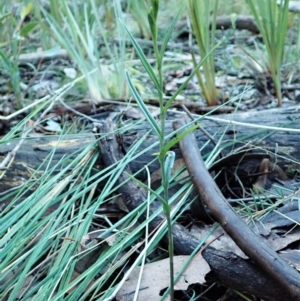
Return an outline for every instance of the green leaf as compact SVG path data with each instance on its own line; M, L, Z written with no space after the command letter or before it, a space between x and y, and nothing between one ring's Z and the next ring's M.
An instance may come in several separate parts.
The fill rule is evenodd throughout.
M20 35L23 37L27 36L39 23L37 22L31 22L27 24L22 27L20 31Z
M170 182L172 169L174 165L175 159L175 152L171 151L168 151L166 154L164 167L164 171L166 183L168 185Z
M0 49L0 59L5 67L7 71L9 71L10 72L12 67L11 64L10 60L7 57Z
M27 5L22 7L20 11L20 15L21 19L25 19L25 17L29 14L31 10L33 5L32 2L29 2Z
M0 22L1 22L6 18L12 15L10 12L9 13L5 13L5 14L0 16Z
M157 37L157 26L156 21L153 16L152 11L152 9L148 14L148 21L150 29L152 36L152 40L155 41L156 41Z
M188 129L181 133L177 135L164 146L160 152L159 157L160 160L163 160L165 157L168 151L184 137L190 133L192 132L200 126L196 124L188 128Z
M156 23L159 9L159 0L152 0L151 3L152 1L152 6L151 11L153 15L153 17Z
M152 193L151 194L155 195L156 199L162 202L163 203L167 204L167 202L155 191L139 180L137 179L132 175L127 173L128 178L129 177L143 188L148 191Z
M157 90L161 92L162 94L162 88L158 81L157 77L154 72L143 51L134 38L121 19L120 21L121 23L124 27L127 32L134 47L140 59L142 64L150 78L153 82Z
M183 8L184 4L184 1L181 6L181 7L177 13L168 29L163 41L160 52L160 57L163 58L166 48L171 36L175 26L179 18Z
M161 139L161 131L156 121L153 117L137 91L130 78L130 76L127 70L125 72L125 77L130 89L130 90L139 106L139 107L147 120L150 124L152 128Z

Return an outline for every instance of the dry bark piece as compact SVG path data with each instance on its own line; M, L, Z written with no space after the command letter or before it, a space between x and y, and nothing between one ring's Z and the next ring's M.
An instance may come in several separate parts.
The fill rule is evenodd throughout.
M68 59L69 57L67 50L63 49L49 49L51 50L43 51L39 51L32 53L20 54L18 60L20 65L21 64L26 64L28 63L35 64L41 61L41 60L60 59Z
M235 24L235 28L239 30L248 30L258 35L259 31L259 30L255 22L255 19L251 16L242 15L238 15L234 20L232 16L217 16L216 21L216 28L219 29L225 30L231 28L232 28L233 23ZM177 23L176 27L177 31L182 31L186 26L186 21L182 21Z

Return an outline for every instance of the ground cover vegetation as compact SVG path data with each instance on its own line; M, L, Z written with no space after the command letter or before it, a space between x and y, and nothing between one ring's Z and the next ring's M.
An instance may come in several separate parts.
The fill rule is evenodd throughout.
M229 1L163 0L91 0L87 1L30 0L26 1L1 1L0 6L0 134L0 300L172 300L299 300L299 266L299 154L296 150L299 131L299 62L300 32L298 10L291 7L291 1L233 0ZM219 268L212 257L213 249L239 259L226 264L231 266L239 277L227 277L226 272L231 268ZM233 221L238 214L244 222L234 230L227 215L212 200L220 199L233 214ZM248 274L255 283L250 283L242 274ZM201 170L200 175L192 168L196 165Z

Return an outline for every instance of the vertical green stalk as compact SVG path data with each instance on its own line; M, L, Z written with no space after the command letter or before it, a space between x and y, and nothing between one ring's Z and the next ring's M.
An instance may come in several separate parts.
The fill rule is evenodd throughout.
M160 53L158 46L157 34L158 32L157 22L157 18L159 7L159 0L152 0L151 3L152 6L149 11L148 15L148 19L152 36L153 42L154 52L156 59L156 64L158 80L158 97L160 109L160 116L161 124L160 128L161 134L159 138L160 153L158 158L161 167L162 175L162 184L164 192L164 198L163 209L166 216L167 223L168 229L168 239L169 243L168 248L169 253L170 275L170 299L174 301L174 268L173 257L174 253L173 244L172 225L171 216L171 207L168 201L169 199L168 194L169 178L167 174L170 170L171 166L167 171L165 163L166 157L162 151L165 145L165 121L167 112L164 108L163 95L163 76L162 71L163 53Z
M198 71L201 66L218 45L211 49L196 67L192 73L168 101L164 106L163 97L163 80L162 67L164 54L169 40L183 8L184 2L174 18L165 35L162 42L162 45L159 49L157 35L158 31L157 22L157 17L159 6L159 0L151 0L151 7L148 13L148 20L150 27L150 31L152 36L154 52L156 60L156 68L154 69L150 64L143 51L128 29L122 21L120 20L127 32L138 56L142 64L153 83L157 91L158 95L160 110L160 117L161 121L159 125L155 119L154 119L134 85L127 70L125 72L125 76L131 92L133 96L136 100L142 112L156 134L159 140L159 152L158 159L161 167L162 185L164 192L164 197L162 201L163 210L166 216L168 229L170 274L170 292L171 300L174 300L174 274L173 261L174 251L172 231L171 209L168 192L170 179L171 179L171 172L175 159L175 152L169 151L171 147L177 143L179 138L177 137L168 142L165 141L165 121L168 109L177 96L186 86L191 79ZM189 134L188 133L194 129L189 129L178 136Z

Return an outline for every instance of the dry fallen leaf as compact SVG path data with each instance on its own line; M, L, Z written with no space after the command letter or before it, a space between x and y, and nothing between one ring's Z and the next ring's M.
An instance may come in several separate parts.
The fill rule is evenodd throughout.
M145 265L142 274L142 278L138 298L137 300L142 301L146 300L149 301L158 301L160 296L160 291L168 287L169 285L169 259L166 259ZM211 270L199 251L192 260L189 265L182 274L175 286L175 290L186 290L189 285L196 283L205 283L205 276ZM140 272L141 267L136 267L129 276L129 278L124 284L116 296L116 300L121 301L128 301L133 299L137 287L136 287ZM179 273L186 261L188 260L189 256L174 256L174 272L176 276ZM170 300L168 296L165 300Z
M258 172L263 174L259 175L254 185L253 184L254 191L259 191L260 189L264 189L267 181L267 174L269 170L269 160L269 159L267 158L263 159L260 165L259 170Z
M295 242L300 240L300 231L298 230L297 230L293 233L287 234L287 235L282 237L276 234L272 233L268 237L266 241L266 242L273 250L277 251L281 250L285 248L289 245Z
M280 252L280 256L292 266L299 271L300 271L300 251L298 250L289 250L291 249Z

